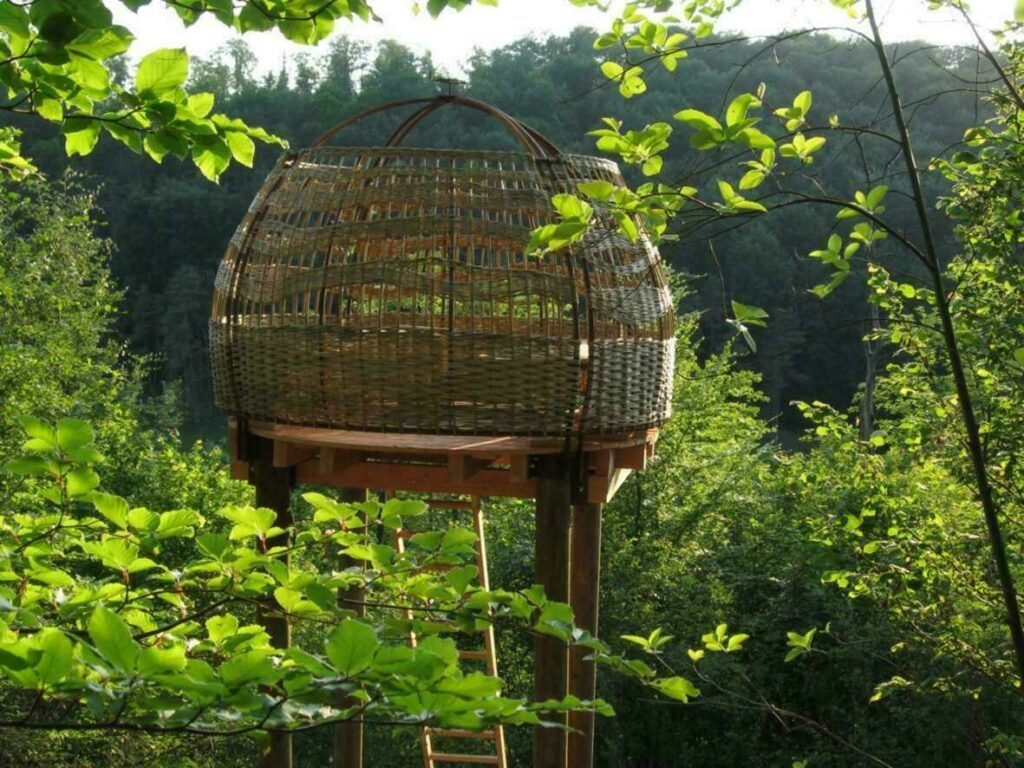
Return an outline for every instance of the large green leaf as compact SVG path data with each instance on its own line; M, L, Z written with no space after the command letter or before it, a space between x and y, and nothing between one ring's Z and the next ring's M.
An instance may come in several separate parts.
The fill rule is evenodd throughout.
M69 117L65 122L63 129L65 137L65 151L70 156L78 155L86 156L91 153L98 141L99 136L100 124L97 120L84 117Z
M189 58L184 48L178 49L160 49L145 56L140 63L136 75L136 89L140 94L149 93L159 96L167 93L184 84L188 76Z
M85 31L68 44L68 50L98 61L115 56L124 52L128 49L134 39L131 33L127 28L115 25L105 29L93 29Z
M329 659L343 675L352 676L367 669L372 664L375 653L380 645L372 628L363 622L352 620L344 620L330 635L326 644L326 652Z
M232 657L222 664L219 669L221 678L228 687L238 687L246 683L267 682L276 676L274 667L270 658L263 651L250 651Z
M70 498L79 498L86 495L97 487L100 481L98 474L90 468L86 467L80 467L71 471L68 475L66 481L67 492Z
M107 608L100 606L95 609L88 623L88 633L99 653L110 662L118 670L127 674L132 673L135 669L140 649L133 639L130 630L117 614Z
M34 670L41 683L48 686L58 682L65 677L71 668L73 646L70 640L59 630L51 628L44 628L36 640L36 646L42 654Z
M126 500L116 495L96 492L90 498L94 506L99 513L119 527L123 529L127 527L128 504Z
M684 702L688 702L692 698L699 696L701 692L690 681L683 677L677 676L657 680L652 684L656 689L668 697Z

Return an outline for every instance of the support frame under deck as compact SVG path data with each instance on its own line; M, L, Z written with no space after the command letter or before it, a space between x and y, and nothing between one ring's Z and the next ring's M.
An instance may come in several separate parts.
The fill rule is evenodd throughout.
M318 484L340 488L345 498L360 498L367 490L536 499L535 576L552 598L570 602L579 616L578 625L596 635L599 598L601 506L609 501L633 471L644 469L654 454L657 430L574 441L545 437L453 436L360 432L230 419L231 475L260 487L262 477L287 477L278 493L261 492L284 520L290 519L287 499L295 484ZM570 693L588 700L595 696L596 668L558 642L535 643L535 699L559 698ZM592 768L594 717L573 717L567 722L578 731L570 737L560 729L536 728L534 736L534 768ZM335 733L335 768L362 768L362 723L345 723ZM268 768L291 767L291 741L283 739L260 764Z

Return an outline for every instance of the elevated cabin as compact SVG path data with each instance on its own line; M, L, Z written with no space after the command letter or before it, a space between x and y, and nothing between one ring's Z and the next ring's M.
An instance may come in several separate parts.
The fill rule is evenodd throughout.
M537 132L489 104L452 94L383 104L343 122L308 148L285 152L263 185L233 237L217 274L209 337L217 405L231 418L234 471L256 485L258 501L285 516L295 483L333 484L354 499L368 490L418 492L448 497L505 496L536 499L536 572L551 597L573 603L579 625L596 631L601 508L632 470L642 469L653 452L658 427L669 417L674 356L673 305L657 251L642 235L636 243L620 234L613 213L599 204L583 241L545 257L526 251L532 230L557 220L551 198L593 180L623 186L618 167L607 159L565 154ZM402 143L419 123L445 105L475 109L499 120L523 148L518 152L407 148ZM594 696L594 668L547 637L536 642L536 697ZM582 715L572 723L582 735L540 728L535 735L534 766L591 766L593 720ZM379 147L335 146L333 136L354 123L393 108L411 113ZM338 728L336 766L348 768L362 764L358 723ZM269 757L276 767L290 748L283 736ZM427 768L445 761L425 745Z

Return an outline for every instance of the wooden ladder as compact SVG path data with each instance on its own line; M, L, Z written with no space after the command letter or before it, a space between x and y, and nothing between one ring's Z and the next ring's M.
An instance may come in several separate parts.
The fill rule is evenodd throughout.
M438 768L447 764L487 765L507 768L507 758L503 728L499 725L483 731L439 728L424 726L420 734L424 768ZM484 520L479 496L473 496L468 499L448 498L429 498L425 500L431 509L472 512L474 531L476 535L476 562L478 570L478 583L485 590L490 589L487 556L484 533ZM480 633L484 647L476 649L458 649L460 661L485 664L488 674L497 677L497 663L494 625L489 625ZM439 750L435 742L439 741L446 744L463 744L475 742L487 745L493 744L493 754L475 754L458 751ZM409 530L394 531L394 545L400 553L405 551L405 541L413 534ZM409 644L415 646L417 640L414 633L410 633ZM411 619L411 612L406 616Z

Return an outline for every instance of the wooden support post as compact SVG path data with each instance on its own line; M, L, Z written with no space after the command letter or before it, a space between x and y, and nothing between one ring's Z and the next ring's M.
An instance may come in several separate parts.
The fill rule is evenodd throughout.
M571 571L570 602L574 611L575 624L596 636L598 631L602 506L598 504L581 504L574 507L571 540ZM569 733L568 742L569 764L572 768L592 768L594 763L594 739L595 717L593 713L574 712L569 715L569 725L579 733ZM596 696L596 664L584 659L589 653L588 649L578 648L570 651L569 666L569 693L583 700L593 700Z
M269 508L277 512L276 525L289 529L293 522L290 506L293 481L292 469L274 466L274 447L272 441L256 438L250 446L252 456L251 467L251 481L255 488L255 502L257 506ZM286 649L290 644L290 624L287 617L280 613L280 607L271 602L259 611L260 622L266 630L273 646ZM292 736L288 733L273 733L270 737L270 748L259 761L259 768L292 768ZM267 549L275 546L288 545L291 536L287 533L266 540Z
M537 581L545 587L548 598L557 601L568 602L570 569L570 531L572 512L571 492L572 488L570 464L562 455L542 456L537 466L538 482L535 522L535 573ZM563 642L553 637L538 635L534 642L534 699L539 701L551 698L562 699L568 692L568 650ZM567 735L562 729L538 727L534 729L533 748L533 768L567 768Z
M333 742L334 768L362 768L364 752L364 725L362 717L339 723L334 726ZM365 607L348 601L362 601L365 596L363 590L357 588L339 591L339 600L343 608L354 609L359 616L365 615ZM354 502L362 502L367 500L367 489L349 488L341 488L339 493L341 501ZM342 709L358 705L359 700L348 697L343 693L338 693L335 699L335 706ZM359 562L344 556L339 560L339 567L345 569Z

